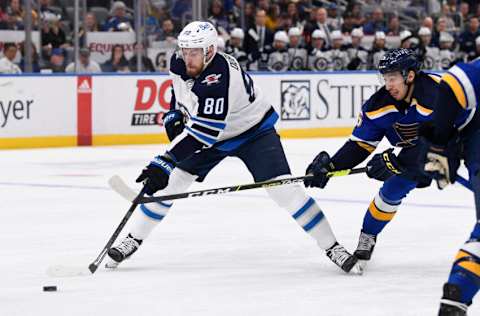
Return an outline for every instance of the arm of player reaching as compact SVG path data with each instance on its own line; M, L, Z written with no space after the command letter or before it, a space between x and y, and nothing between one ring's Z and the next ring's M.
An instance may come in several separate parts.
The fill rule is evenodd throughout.
M385 130L377 125L362 112L349 140L341 147L333 157L330 157L328 153L324 151L319 153L308 167L306 173L315 175L315 177L304 182L306 187L315 187L324 188L329 180L327 176L327 172L334 170L350 169L356 166L365 160L374 150L385 134Z
M430 176L435 179L439 188L443 189L449 184L454 182L456 177L460 162L459 156L460 146L456 136L455 121L464 108L461 104L457 96L451 87L446 81L442 80L439 87L439 95L434 112L433 125L433 131L424 128L422 132L420 146L423 146L421 161L423 165L422 169Z

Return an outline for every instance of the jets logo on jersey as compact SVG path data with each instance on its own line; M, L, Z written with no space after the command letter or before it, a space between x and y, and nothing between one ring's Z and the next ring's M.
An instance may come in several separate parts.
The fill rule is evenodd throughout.
M317 70L327 70L328 66L328 60L326 58L320 57L314 61L314 68Z
M220 82L219 78L221 77L221 74L211 74L207 76L206 76L202 83L207 84L208 86L219 83Z

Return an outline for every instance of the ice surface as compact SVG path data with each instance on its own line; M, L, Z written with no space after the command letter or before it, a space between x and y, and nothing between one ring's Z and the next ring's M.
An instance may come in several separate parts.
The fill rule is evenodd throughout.
M52 265L88 266L96 257L129 207L129 203L108 189L107 180L112 174L119 174L132 185L141 168L156 154L164 150L163 146L133 146L0 151L0 229L2 240L0 267L0 315L240 315L436 315L442 286L446 281L453 258L473 227L475 215L471 193L457 184L441 192L434 186L411 193L392 222L379 238L373 259L363 277L346 275L330 262L312 239L301 230L285 211L278 209L262 190L257 190L178 201L171 212L132 258L115 271L107 271L101 267L94 276L55 279L47 276L45 270ZM330 222L339 241L354 251L364 213L380 184L359 174L346 177L332 179L325 190L309 190L319 203ZM302 175L307 165L322 148L332 153L343 144L344 139L313 139L309 140L285 140L284 145L294 175ZM203 184L195 184L191 189L196 189L251 182L250 174L238 159L226 159L207 178ZM58 292L41 292L44 285L58 285ZM470 315L480 314L480 304L470 307Z

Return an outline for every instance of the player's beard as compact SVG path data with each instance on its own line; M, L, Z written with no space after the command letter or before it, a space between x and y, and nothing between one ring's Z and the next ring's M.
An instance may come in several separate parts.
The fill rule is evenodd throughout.
M188 75L189 76L193 78L199 76L203 69L203 65L199 65L197 68L196 65L186 65L186 71Z

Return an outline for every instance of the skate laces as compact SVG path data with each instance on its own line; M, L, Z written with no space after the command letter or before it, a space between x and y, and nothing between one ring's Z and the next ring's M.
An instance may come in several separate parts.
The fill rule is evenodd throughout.
M116 246L117 249L126 256L130 254L134 251L139 247L139 244L134 238L126 237L120 244Z
M357 250L363 250L370 251L372 246L376 245L375 244L375 240L373 236L371 235L366 234L362 232L360 235Z
M329 256L333 262L334 261L337 265L342 266L345 261L351 256L342 245L338 245L336 246L330 250L329 255Z

